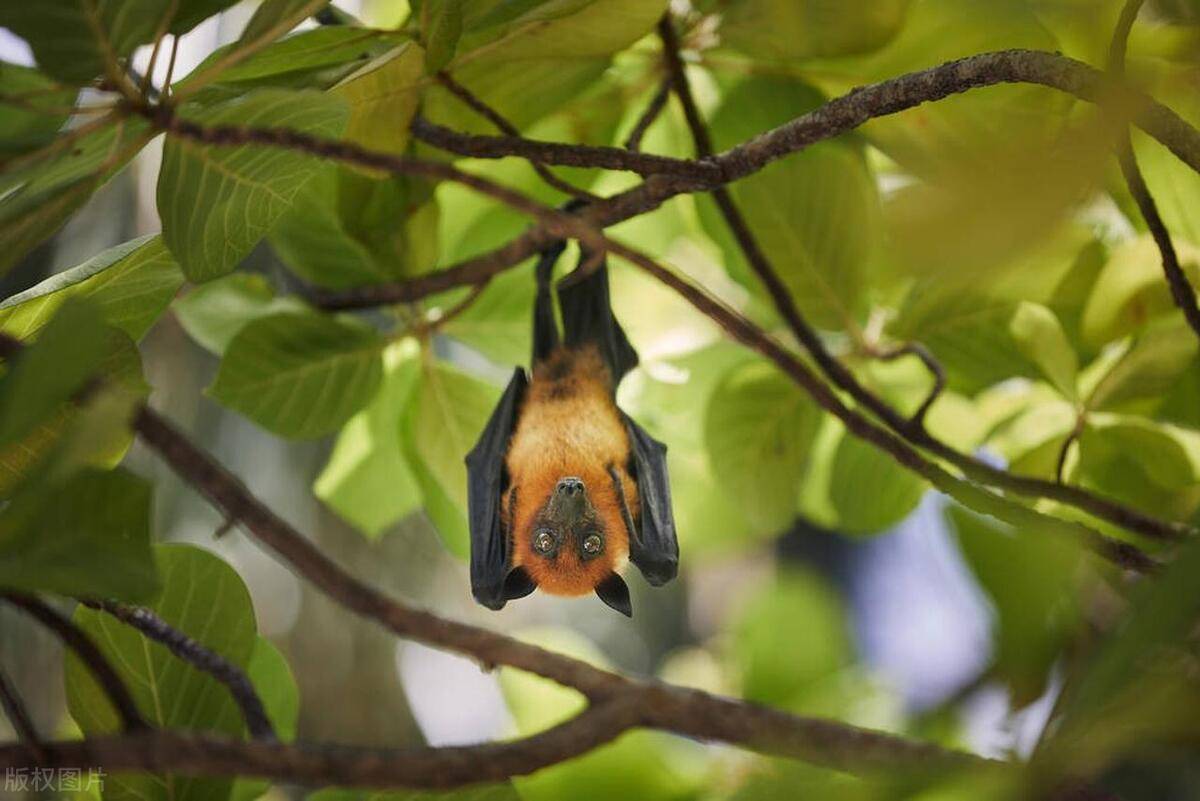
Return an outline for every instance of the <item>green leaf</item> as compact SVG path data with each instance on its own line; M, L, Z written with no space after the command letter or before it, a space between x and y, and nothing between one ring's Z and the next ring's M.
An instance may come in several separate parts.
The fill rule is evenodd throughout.
M314 493L347 521L370 538L377 538L386 528L421 507L421 489L401 448L401 417L409 404L419 376L418 349L413 341L404 341L390 346L383 351L384 371L382 386L372 401L347 422L339 434L329 459L313 486Z
M1017 307L1009 323L1009 331L1021 352L1036 366L1044 377L1066 398L1073 400L1077 397L1076 382L1078 370L1078 358L1057 318L1051 310L1038 304L1022 302Z
M241 714L228 689L211 676L173 655L166 647L143 636L140 632L103 612L80 606L74 614L74 622L89 635L118 672L146 720L154 727L205 732L234 738L245 730ZM243 669L248 666L257 641L255 615L248 590L236 572L216 555L191 545L158 545L155 550L163 577L163 591L147 606L166 622ZM107 776L104 791L106 801L201 801L228 798L232 778L189 778L177 775L125 774ZM119 722L106 697L85 666L71 652L66 658L65 679L69 712L86 736L115 732Z
M745 0L730 4L721 16L721 41L760 61L786 61L870 51L887 41L899 27L910 0L854 0L842 3L831 3L824 0Z
M516 792L511 783L475 785L449 791L430 791L416 790L381 792L371 792L338 788L329 788L307 795L305 801L521 801L522 797Z
M234 337L249 323L260 318L283 312L300 313L306 311L305 305L293 296L277 297L267 280L261 275L240 272L225 276L192 289L173 304L173 309L182 326L195 341L214 354L222 355Z
M741 696L747 699L794 711L802 711L806 693L816 684L852 664L853 656L847 619L837 595L820 577L808 571L791 568L762 583L740 609L729 640L727 657L741 677Z
M1193 431L1132 416L1095 413L1088 416L1080 440L1083 468L1086 472L1089 464L1120 455L1137 466L1148 479L1164 489L1174 491L1189 489L1200 485L1200 432Z
M54 81L34 69L0 61L0 86L4 87L5 97L0 99L0 156L13 156L36 149L50 142L69 116L65 109L74 105L77 90L66 87L59 88Z
M230 342L216 378L208 392L221 403L241 413L272 432L290 438L315 438L336 430L372 399L380 384L382 372L380 353L384 343L372 329L313 312L295 313L285 312L264 317L247 324Z
M181 137L167 136L158 184L158 209L163 221L163 238L191 281L205 281L230 272L268 232L293 203L297 194L322 165L317 159L291 149L253 145L221 146L202 145ZM224 126L285 128L321 137L336 137L345 125L347 109L340 100L320 92L261 89L240 98L205 108L185 106L179 110L183 117L202 126Z
M444 544L455 555L465 557L468 552L467 505L467 479L464 458L479 437L499 397L498 388L457 370L444 363L423 359L420 378L411 401L405 406L401 423L401 439L406 460L411 467L421 489L425 511L433 522Z
M711 463L718 480L745 508L748 519L763 533L779 533L792 522L796 512L796 494L820 417L817 408L803 391L772 366L761 361L736 368L726 375L711 396L705 414L705 438Z
M295 204L279 221L269 240L282 261L295 273L310 283L339 289L392 281L425 273L435 265L439 211L429 183L405 176L372 177L335 164L323 167L296 197Z
M433 74L444 68L453 58L462 30L464 0L424 0L421 10L423 40L426 47L424 59L426 73Z
M329 0L264 0L247 23L237 44L242 47L278 38L289 31L305 19L315 13L328 4Z
M1140 329L1152 319L1174 308L1162 270L1160 253L1149 234L1127 242L1115 249L1094 284L1081 321L1082 333L1086 341L1095 346L1102 345ZM1194 287L1200 277L1200 250L1181 240L1176 240L1175 244L1181 265Z
M871 444L855 436L843 435L834 453L829 484L830 499L837 516L836 529L852 533L871 533L880 532L898 523L916 508L926 488L925 482L917 475L899 464L890 456Z
M781 160L730 187L731 194L758 241L806 317L819 326L840 329L858 317L863 308L866 270L877 252L881 230L878 199L874 179L861 155L847 144L821 143ZM725 93L711 125L717 148L734 145L819 104L820 96L809 86L789 79L757 77L742 81ZM761 283L752 273L710 200L699 204L706 229L722 247L731 272L740 281L760 292Z
M1098 359L1095 365L1095 376L1091 366L1086 373L1092 388L1085 394L1087 406L1092 409L1121 410L1135 404L1147 402L1155 403L1193 369L1198 349L1196 338L1179 314L1151 322L1136 339L1117 353L1116 359Z
M1200 176L1156 140L1135 129L1132 135L1138 162L1156 204L1167 227L1175 235L1177 246L1179 238L1200 246L1200 222L1196 218L1195 210L1200 202ZM1159 101L1167 105L1193 126L1200 125L1200 107L1195 90L1195 64L1169 65L1157 60L1158 69L1151 86L1147 88ZM1195 44L1187 49L1195 53ZM1193 287L1196 280L1193 272Z
M993 629L995 667L1012 690L1015 705L1019 707L1038 698L1043 691L1051 668L1074 630L1079 616L1077 583L1084 556L1076 544L1064 538L1047 537L1035 531L1003 526L952 505L946 512L958 536L960 547L976 578L993 602L996 618Z
M498 275L488 283L475 301L468 307L445 324L443 332L476 350L498 365L524 364L529 359L531 350L531 311L534 301L535 285L527 268L518 268ZM441 307L448 310L453 303L448 296ZM453 300L461 300L465 295L460 294Z
M176 36L189 31L201 22L235 5L239 0L181 0L174 14L168 31Z
M403 155L408 144L410 123L415 114L424 82L421 47L411 42L406 42L392 50L377 57L337 84L331 92L347 101L351 112L344 138L372 150Z
M87 82L105 71L106 56L117 59L127 57L137 45L151 41L158 26L170 7L170 0L42 0L36 3L9 2L0 5L0 27L6 27L28 42L43 72L61 80L78 84Z
M86 297L97 305L106 323L123 331L135 340L140 339L161 314L184 281L178 266L163 245L160 236L149 236L133 240L105 251L80 265L56 274L28 290L10 297L0 303L0 330L20 338L35 335L69 298Z
M66 480L52 483L44 481L13 500L0 516L0 587L31 592L50 592L67 596L102 596L138 602L152 595L158 587L158 577L150 544L151 486L145 481L120 469L112 472L85 470Z
M37 341L23 350L12 362L0 383L0 445L6 445L29 433L35 425L54 412L60 405L82 390L98 370L107 350L107 339L98 307L80 300L65 305L41 332Z
M268 718L272 724L279 739L284 742L292 741L295 737L299 713L299 689L285 657L271 642L259 635L244 670L262 701ZM269 789L270 782L263 780L240 778L235 779L229 801L255 801Z

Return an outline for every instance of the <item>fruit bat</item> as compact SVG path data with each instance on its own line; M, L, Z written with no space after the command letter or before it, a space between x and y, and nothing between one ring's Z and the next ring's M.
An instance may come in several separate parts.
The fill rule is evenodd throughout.
M538 589L554 595L580 596L594 591L609 607L632 617L629 591L619 572L631 561L652 585L659 586L677 576L678 548L667 475L666 448L615 405L617 384L639 359L612 312L606 263L588 273L589 253L582 252L578 268L557 283L556 291L563 324L560 337L551 295L551 273L566 244L560 241L541 254L535 270L537 285L533 316L532 379L518 366L477 442L467 457L472 591L478 603L495 610Z

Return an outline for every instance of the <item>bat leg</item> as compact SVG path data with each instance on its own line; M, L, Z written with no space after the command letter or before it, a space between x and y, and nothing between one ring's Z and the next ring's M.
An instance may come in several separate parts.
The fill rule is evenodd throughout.
M578 267L557 284L557 293L562 312L565 344L569 347L577 347L588 344L596 344L612 375L614 391L623 376L638 364L637 355L612 311L607 262L601 259L600 265L586 275L583 271L592 259L592 254L582 249Z
M533 344L532 363L536 364L547 358L559 345L559 334L554 312L551 288L551 280L554 265L565 248L565 243L560 241L542 253L536 266L536 278L537 286L533 317Z

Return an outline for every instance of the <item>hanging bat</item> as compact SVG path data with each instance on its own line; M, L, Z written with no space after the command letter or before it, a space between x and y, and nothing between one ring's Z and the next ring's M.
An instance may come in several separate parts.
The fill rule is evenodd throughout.
M473 450L467 456L472 591L478 603L495 610L538 589L554 595L580 596L594 591L609 607L632 617L629 590L619 572L631 561L656 587L676 577L678 549L667 475L666 448L617 407L614 394L620 381L639 359L612 312L606 263L587 273L588 254L582 254L577 269L556 284L564 331L560 338L551 296L551 273L566 244L560 242L542 253L536 267L537 290L533 316L532 379L518 366Z

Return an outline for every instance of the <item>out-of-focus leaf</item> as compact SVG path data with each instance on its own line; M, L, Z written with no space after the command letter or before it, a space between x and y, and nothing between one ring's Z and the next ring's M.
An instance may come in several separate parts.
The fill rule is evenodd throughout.
M206 19L236 4L239 0L183 0L178 5L172 17L169 32L178 35L187 32Z
M240 711L228 689L210 675L175 657L168 649L106 613L81 606L74 613L74 622L91 637L120 675L145 719L155 727L196 730L237 737L245 729ZM229 565L210 552L188 545L158 545L155 550L163 578L163 590L148 606L166 622L245 670L256 647L256 622L250 596L240 577ZM143 774L115 774L105 779L105 799L156 801L227 799L233 779ZM86 736L115 732L118 727L117 716L87 668L71 652L66 659L66 687L69 712Z
M1133 142L1139 165L1164 221L1177 240L1181 239L1200 246L1200 224L1194 212L1200 203L1200 176L1164 146L1136 129L1133 133ZM1197 70L1196 64L1165 66L1163 60L1155 60L1159 70L1149 89L1157 99L1166 104L1193 126L1200 125L1200 101L1195 90ZM1194 260L1198 257L1193 248L1190 258ZM1196 282L1196 271L1192 271L1193 287ZM1193 54L1196 50L1194 43L1188 48ZM1200 12L1194 12L1199 20Z
M194 288L174 302L173 309L181 324L190 336L203 347L217 355L223 354L234 337L249 323L260 318L283 312L300 313L305 311L305 305L293 296L276 297L272 288L265 278L260 275L238 272Z
M761 586L739 612L730 638L728 659L736 666L741 677L743 698L793 710L812 685L846 667L854 660L847 622L840 602L832 590L817 575L790 567Z
M1050 669L1074 628L1079 613L1076 586L1084 560L1079 546L1065 538L1049 537L1037 532L1009 528L953 505L947 512L957 534L961 549L974 574L993 602L996 615L993 633L995 645L995 666L1012 691L1015 704L1020 707L1038 698L1044 689Z
M327 464L313 485L314 493L346 520L370 538L377 538L385 529L421 506L421 489L403 452L401 441L401 418L410 402L420 371L416 343L406 341L389 346L383 351L384 371L382 386L373 400L346 423L339 434Z
M740 2L718 4L723 7L720 28L722 42L758 60L771 61L786 61L870 51L885 43L899 28L909 4L908 0L853 0L843 3L815 0L740 0Z
M385 342L370 328L313 312L272 314L247 324L230 343L209 393L223 404L243 414L274 433L291 438L311 438L334 432L371 400L379 386L382 374L381 351Z
M0 330L20 338L34 336L70 297L87 297L98 306L105 322L123 331L135 340L140 339L163 311L183 282L181 271L158 236L148 236L128 242L103 252L84 263L54 275L28 290L10 297L0 303Z
M490 281L476 300L467 308L445 324L444 333L463 342L500 365L524 364L529 360L531 351L532 308L534 300L535 284L531 269L523 267L500 274Z
M1009 462L1009 468L1012 472L1049 479L1056 478L1059 455L1066 439L1076 424L1077 412L1072 404L1062 399L1057 399L1033 403L1016 417L1008 422L988 441L988 446L996 451Z
M66 109L74 104L77 90L67 87L56 89L56 82L34 69L0 61L0 83L4 88L6 97L0 100L0 156L12 156L35 149L49 142L69 117ZM21 98L18 102L13 97Z
M822 327L840 329L857 317L863 306L865 273L879 246L880 224L879 203L873 177L861 155L847 144L821 143L777 162L758 173L732 185L729 189L755 236L806 317ZM717 148L734 145L820 104L820 95L805 83L779 78L752 78L741 82L725 93L711 123ZM761 283L754 277L710 199L699 203L706 229L721 246L732 274L746 285L758 289Z
M854 533L878 533L902 520L918 505L926 487L920 477L895 461L892 457L858 437L843 435L833 456L831 476L829 480L830 499L837 516L837 530Z
M1078 359L1059 322L1051 310L1038 304L1024 302L1018 305L1009 322L1009 331L1020 350L1038 368L1042 375L1046 379L1068 399L1075 399L1078 368Z
M291 209L281 217L269 240L289 269L311 283L334 288L346 288L416 276L432 268L437 255L438 205L433 201L431 187L420 179L399 176L375 178L335 165L327 165L298 193Z
M1105 63L1119 13L1124 4L1123 0L1039 0L1034 0L1029 5L1039 19L1055 36L1060 43L1063 54L1091 64Z
M62 482L43 481L13 500L0 516L0 587L31 592L50 592L68 596L101 596L140 602L155 592L159 582L150 543L151 487L146 481L119 469L112 472L85 470Z
M453 59L463 27L463 8L465 0L424 0L421 6L422 32L426 48L424 55L425 71L431 74L436 73L443 68Z
M467 501L467 478L464 458L479 437L499 397L498 388L440 362L423 363L419 379L411 399L402 411L401 434L404 455L420 486L425 511L432 521L446 547L457 556L464 557L468 554Z
M1122 410L1134 404L1159 401L1163 395L1185 377L1194 364L1198 348L1196 339L1181 316L1175 315L1151 322L1141 334L1113 359L1100 359L1084 374L1088 377L1089 390L1085 396L1088 408L1107 410Z
M1138 466L1147 478L1164 489L1176 491L1200 486L1200 433L1136 417L1099 413L1094 413L1088 416L1080 441L1084 467L1094 459L1103 459L1119 453Z
M113 58L122 58L129 55L137 45L150 41L171 4L170 0L43 0L35 3L7 2L0 5L0 27L6 27L29 43L43 72L62 81L82 84L105 72L106 52Z
M264 0L247 23L237 43L238 47L243 47L274 39L286 33L305 19L327 5L330 0Z
M792 520L796 511L796 492L819 421L818 409L803 391L769 364L759 362L733 369L721 382L711 396L705 414L705 438L713 470L719 481L744 508L749 519L758 530L773 534L782 531Z
M635 731L582 756L514 780L521 797L527 801L555 801L566 798L588 801L621 798L634 798L652 801L687 798L698 789L695 778L685 773L673 747L679 745L668 736L657 732ZM500 672L500 685L513 716L518 736L529 736L565 720L583 709L584 701L578 693L540 677L503 667ZM563 653L603 667L606 661L595 645L574 631L558 628L527 630L520 635L522 639L559 653Z
M522 796L518 794L511 783L493 784L476 785L449 791L429 791L417 790L380 792L370 793L366 791L335 788L328 788L305 796L306 801L522 801Z
M1082 318L1082 333L1086 341L1094 345L1102 345L1140 329L1153 318L1161 315L1174 307L1162 270L1160 253L1149 234L1116 247L1094 285ZM1200 276L1200 250L1177 238L1175 244L1181 265L1194 287Z
M409 140L409 127L418 105L422 83L422 49L414 43L406 42L364 65L333 88L332 93L345 99L351 111L345 134L345 139L372 150L400 154L404 152ZM449 0L449 4L455 5L459 0Z
M263 707L280 740L286 742L294 740L299 713L299 691L295 679L284 655L266 638L258 636L245 668L245 672L263 703ZM236 778L229 796L230 801L255 801L267 791L271 783L264 780Z
M163 221L163 238L189 278L199 283L230 272L290 207L303 186L322 166L317 159L291 150L255 145L208 147L180 137L167 136L158 184L158 209ZM336 137L344 127L348 111L343 101L324 93L261 89L237 99L201 109L185 106L179 110L183 117L204 126L261 126L290 129L325 137Z

